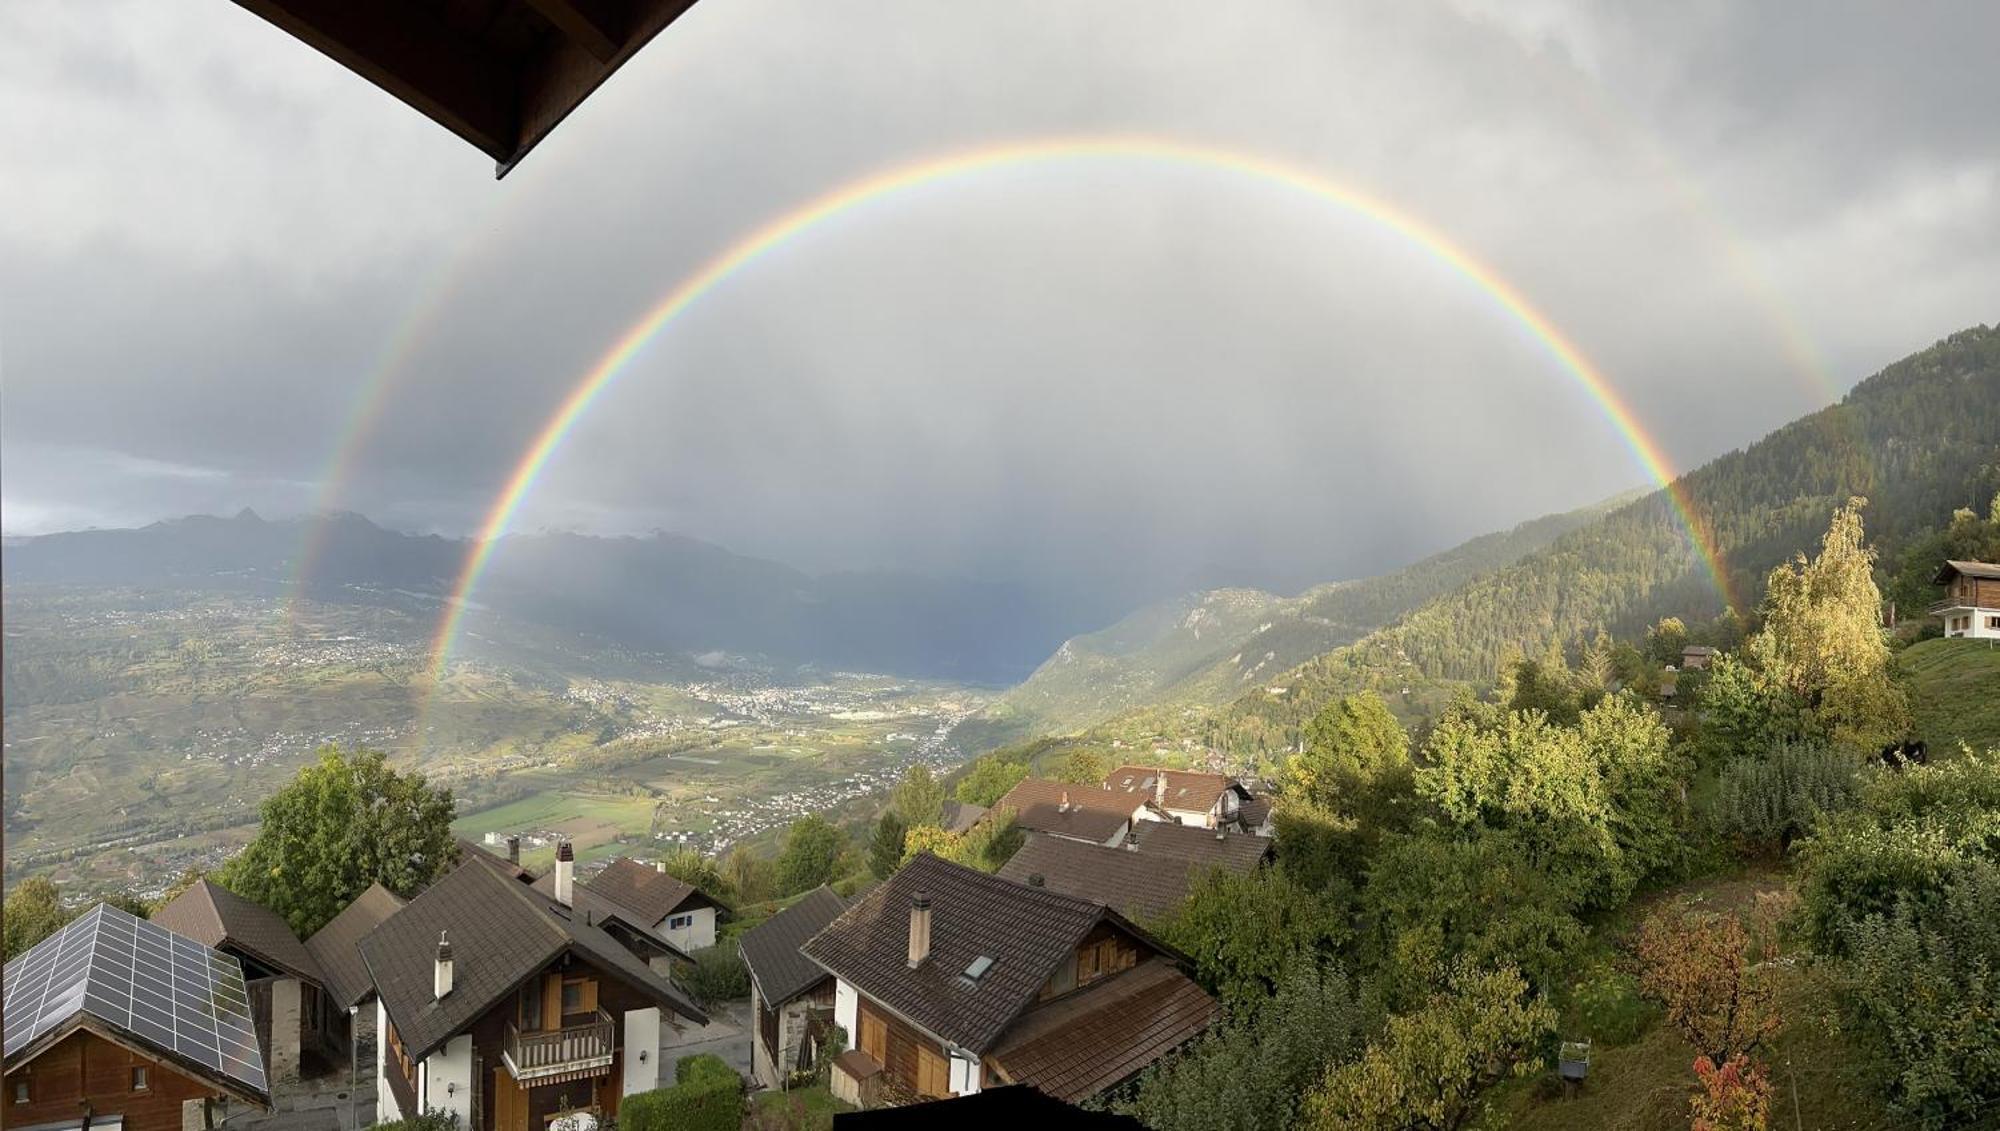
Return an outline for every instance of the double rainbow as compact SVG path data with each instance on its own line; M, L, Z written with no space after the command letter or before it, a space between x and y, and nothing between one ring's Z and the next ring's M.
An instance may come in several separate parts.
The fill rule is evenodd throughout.
M840 187L772 220L730 246L676 285L633 325L576 382L519 459L477 533L449 595L432 644L431 685L442 680L469 600L514 516L569 433L654 337L697 301L759 259L826 222L862 206L922 187L1004 167L1082 160L1140 160L1224 170L1289 188L1367 219L1404 238L1487 295L1545 348L1566 376L1599 406L1648 475L1664 488L1718 592L1732 608L1740 607L1717 549L1690 498L1658 446L1608 380L1568 338L1507 279L1423 221L1377 198L1304 169L1269 158L1148 135L1038 140L984 147L897 166Z

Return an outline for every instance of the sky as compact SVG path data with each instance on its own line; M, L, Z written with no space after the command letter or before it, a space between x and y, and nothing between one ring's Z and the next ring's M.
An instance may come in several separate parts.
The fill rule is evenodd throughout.
M407 531L472 532L541 423L623 330L694 269L773 217L882 168L988 145L1050 137L1144 134L1288 163L1415 215L1516 286L1601 369L1675 467L1696 467L1832 400L1861 378L1959 328L2000 318L2000 69L1990 66L2000 8L1989 4L1662 5L1004 0L701 0L500 182L486 157L368 83L224 0L20 1L0 7L0 526L14 535L252 508L274 517L339 506ZM815 228L727 280L667 327L574 431L518 514L514 529L683 533L813 570L894 567L1145 600L1195 586L1248 583L1282 590L1385 570L1484 531L1599 500L1647 481L1627 442L1543 347L1489 297L1418 247L1358 213L1225 169L1112 157L1003 167L882 199ZM353 439L351 475L326 484L362 390L381 372L381 413Z

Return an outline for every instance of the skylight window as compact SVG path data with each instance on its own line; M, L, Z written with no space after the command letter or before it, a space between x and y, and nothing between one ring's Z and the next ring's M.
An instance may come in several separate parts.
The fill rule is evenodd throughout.
M976 986L992 967L995 961L992 957L981 955L973 960L962 974L962 978L966 983Z

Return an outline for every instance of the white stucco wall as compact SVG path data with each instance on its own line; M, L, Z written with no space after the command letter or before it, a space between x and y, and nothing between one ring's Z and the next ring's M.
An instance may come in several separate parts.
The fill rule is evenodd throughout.
M2000 628L1989 627L1989 619L2000 616L2000 609L1981 609L1951 608L1940 614L1945 628L1944 636L1978 639L2000 639ZM1971 617L1969 627L1961 629L1951 627L1954 622L1965 617Z
M691 951L715 945L716 917L715 908L703 907L684 912L679 912L663 920L655 929L658 936L684 951ZM680 928L671 928L667 925L681 914L692 915L692 922Z
M858 1009L858 996L854 987L842 980L836 978L834 1020L846 1033L846 1048L859 1048Z
M387 1122L407 1117L396 1100L387 1078L387 1057L386 1040L378 1039L375 1046L374 1064L377 1098L377 1122ZM378 999L374 1004L375 1018L375 1029L378 1034L386 1034L388 1030L386 1011Z
M420 1093L425 1107L454 1114L462 1126L471 1127L472 1075L473 1040L468 1033L450 1039L443 1048L426 1058L418 1072L424 1085Z
M272 1081L295 1081L299 1079L300 1035L303 985L294 978L276 978L271 983L271 1014L269 1059L268 1068Z
M1165 811L1169 817L1175 819L1179 824L1205 828L1214 828L1215 818L1213 810L1199 811L1169 808Z
M655 1089L659 1084L661 1011L657 1006L625 1011L623 1018L623 1070L622 1095L628 1096ZM640 1053L646 1054L642 1061Z

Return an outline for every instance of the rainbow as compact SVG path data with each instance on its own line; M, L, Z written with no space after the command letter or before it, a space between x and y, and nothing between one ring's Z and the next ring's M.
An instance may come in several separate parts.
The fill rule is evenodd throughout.
M1718 550L1664 454L1608 380L1583 353L1509 281L1427 223L1387 203L1318 174L1276 160L1210 146L1147 136L1117 136L1037 140L988 146L899 165L838 187L772 220L735 242L681 281L640 318L579 378L522 454L482 522L450 592L432 644L431 686L441 682L469 600L510 522L567 435L655 336L701 298L759 259L818 226L859 207L913 189L1002 167L1085 159L1136 159L1218 169L1281 185L1366 218L1404 238L1489 296L1546 349L1564 373L1593 399L1625 441L1648 476L1664 488L1718 592L1731 608L1740 608Z

